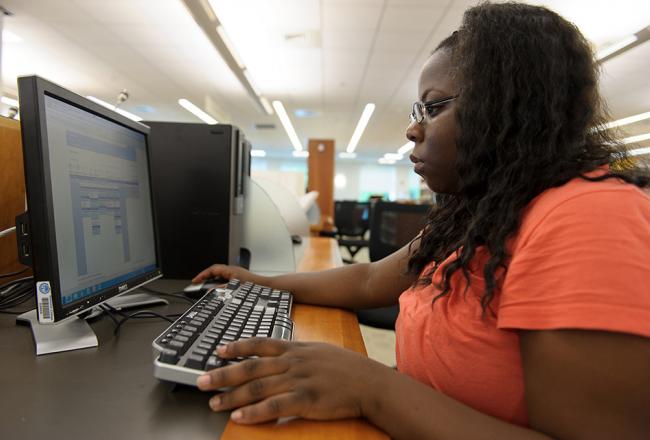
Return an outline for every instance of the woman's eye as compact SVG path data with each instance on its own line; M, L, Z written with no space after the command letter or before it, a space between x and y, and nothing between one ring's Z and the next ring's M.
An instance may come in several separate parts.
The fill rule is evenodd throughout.
M441 110L441 106L427 106L426 108L426 112L429 117L433 117L437 115Z

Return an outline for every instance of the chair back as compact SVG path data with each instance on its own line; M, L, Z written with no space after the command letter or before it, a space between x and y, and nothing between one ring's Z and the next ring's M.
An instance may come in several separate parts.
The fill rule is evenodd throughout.
M335 201L335 207L334 222L339 236L355 236L362 237L369 228L369 214L370 208L369 203L365 202L349 201Z
M425 225L427 214L433 205L427 204L411 204L379 201L374 204L371 217L370 228L369 253L370 261L377 261L387 256L401 248L415 238Z

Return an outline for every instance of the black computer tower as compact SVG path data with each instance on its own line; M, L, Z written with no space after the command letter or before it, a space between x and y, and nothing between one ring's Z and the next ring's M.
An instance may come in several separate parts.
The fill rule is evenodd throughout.
M237 127L224 124L215 125L163 122L143 122L151 127L150 144L152 188L161 245L162 269L165 278L190 279L202 270L214 263L247 265L243 262L241 245L243 226L244 201L250 176L250 145Z

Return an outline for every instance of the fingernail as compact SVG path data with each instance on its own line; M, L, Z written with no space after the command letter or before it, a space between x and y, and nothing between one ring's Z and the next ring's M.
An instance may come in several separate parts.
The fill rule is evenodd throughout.
M210 385L211 381L211 376L209 375L202 375L197 378L197 386L200 388L204 388Z
M243 414L241 410L235 410L231 415L231 419L235 420L236 421L241 420L243 416Z
M209 403L210 407L214 410L218 409L221 403L221 400L219 396L214 396L214 397L210 399Z
M225 354L227 350L227 344L225 344L217 347L217 352L220 354Z

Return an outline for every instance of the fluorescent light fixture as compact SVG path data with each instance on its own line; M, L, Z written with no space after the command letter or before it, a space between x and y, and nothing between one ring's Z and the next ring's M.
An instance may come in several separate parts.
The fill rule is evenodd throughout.
M383 157L378 159L378 163L384 165L391 165L395 164L395 160L390 159Z
M2 39L3 43L19 43L23 41L23 39L14 33L6 29L2 31Z
M636 35L631 35L621 40L602 49L597 52L596 57L599 61L626 47L636 42L638 38Z
M15 99L10 98L5 96L3 96L0 98L0 102L4 103L4 104L15 107L19 107L19 102Z
M245 69L245 65L234 48L234 46L229 38L226 33L225 30L221 24L215 27L217 32L222 40L222 41L234 59L240 69Z
M346 149L347 152L350 153L354 152L370 118L375 108L375 104L371 103L367 103L365 107L348 145Z
M603 129L608 129L622 126L630 124L641 121L646 119L650 119L650 112L645 112L639 114L613 121L603 125Z
M408 142L398 149L397 153L403 155L410 151L414 148L415 144L414 142L410 141Z
M299 158L305 158L309 157L309 152L307 151L298 151L294 150L292 153L293 156Z
M273 113L273 108L269 102L267 98L263 97L259 97L260 101L265 111L268 115L272 115Z
M266 152L265 150L257 149L252 149L251 152L250 151L252 157L264 157L266 156Z
M273 107L281 122L295 150L295 151L299 152L303 150L303 147L288 116L284 107L281 101L276 100L272 102Z
M623 144L627 144L640 142L648 140L650 140L650 133L644 133L646 134L642 134L629 137L623 139L622 142ZM631 150L634 151L636 150Z
M193 114L207 124L212 125L217 124L218 121L188 100L184 98L178 100L179 105L180 105L188 111Z
M144 119L134 114L119 108L100 99L93 96L86 96L86 98L100 105L126 117L134 121L139 122Z
M650 147L646 147L644 148L640 148L628 151L628 155L631 156L635 156L647 154L650 154Z
M346 159L353 159L357 157L357 153L340 152L338 155L339 158Z
M217 21L217 18L211 6L207 0L199 0L199 2L203 8L210 21Z
M385 153L384 156L386 159L395 161L402 160L404 156L402 154L396 153Z

